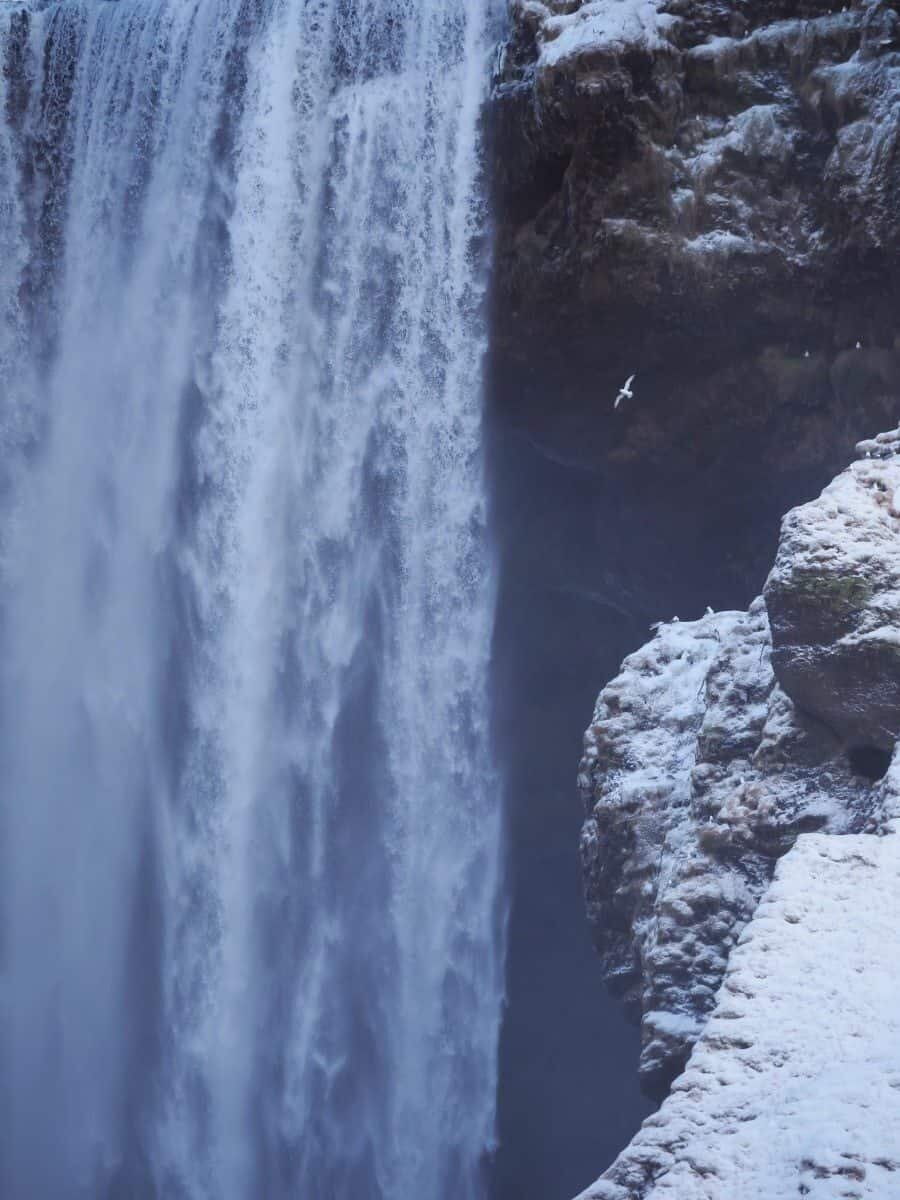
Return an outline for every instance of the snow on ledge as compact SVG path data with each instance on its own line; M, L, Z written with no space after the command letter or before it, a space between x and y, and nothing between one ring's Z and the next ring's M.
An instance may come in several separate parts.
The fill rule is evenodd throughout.
M672 1093L603 1178L581 1195L580 1200L819 1200L895 1200L900 1194L900 1003L897 974L900 915L900 836L805 836L780 863L774 880L732 954L715 1011Z
M665 35L677 22L677 18L660 11L664 0L588 0L573 14L554 15L540 0L519 0L519 8L540 19L541 67L553 67L570 58L587 53L638 44L650 49L659 49L667 44Z

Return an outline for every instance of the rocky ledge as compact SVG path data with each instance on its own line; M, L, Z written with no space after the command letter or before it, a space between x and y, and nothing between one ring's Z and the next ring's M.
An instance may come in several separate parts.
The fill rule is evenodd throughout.
M860 457L815 500L792 511L784 520L776 562L761 596L746 613L709 613L697 621L663 623L650 643L627 659L620 675L601 692L586 740L579 781L586 812L581 844L588 915L608 980L642 1024L642 1077L649 1093L661 1096L682 1068L714 1005L732 949L772 878L778 860L803 832L856 833L879 828L883 784L900 726L900 431L859 445Z

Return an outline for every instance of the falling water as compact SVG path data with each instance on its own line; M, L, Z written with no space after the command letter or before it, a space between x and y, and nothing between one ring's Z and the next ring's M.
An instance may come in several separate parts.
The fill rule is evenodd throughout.
M197 1200L475 1200L493 1133L496 1046L502 994L501 828L488 739L486 691L493 602L480 448L484 220L477 140L494 0L37 0L0 9L0 402L2 406L0 672L0 752L2 861L0 1195L18 1199Z

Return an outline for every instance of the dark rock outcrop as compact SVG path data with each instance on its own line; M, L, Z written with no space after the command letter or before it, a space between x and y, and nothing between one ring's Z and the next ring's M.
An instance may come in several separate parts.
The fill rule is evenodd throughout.
M512 35L498 67L494 106L499 222L494 323L496 371L505 402L549 453L616 471L644 463L673 478L695 472L699 486L749 489L740 466L764 455L772 477L810 467L834 474L864 429L891 424L900 387L897 304L900 293L900 124L900 61L897 6L880 0L807 0L797 3L732 0L514 0ZM613 416L611 402L623 377L637 370L636 401Z
M657 616L746 607L771 569L782 515L842 471L861 435L896 424L900 394L900 199L898 5L873 0L513 0L510 37L497 63L491 118L496 234L489 388L502 468L506 603L528 609L533 654L514 677L518 690L554 704L538 655L566 682L607 679ZM866 826L891 740L847 719L849 710L875 701L847 675L873 650L816 642L813 628L792 627L786 589L781 607L771 594L775 658L766 608L701 621L693 636L669 626L629 663L622 677L622 708L602 715L595 750L609 775L600 783L590 763L581 783L592 807L583 842L589 902L605 971L632 1012L644 1014L643 1080L658 1096L680 1065L712 1005L731 940L753 911L780 856L807 829L847 832ZM802 677L809 652L846 685L844 714L807 703ZM626 748L632 737L663 764L639 801ZM549 891L537 839L524 835L523 893ZM518 807L558 809L564 802L551 785L525 780L514 796ZM666 707L666 692L683 669L697 681L678 713ZM891 735L891 681L884 675L879 721ZM612 410L618 387L635 371L635 399ZM509 1053L527 1056L537 1018Z
M594 680L609 677L656 616L745 607L771 568L781 516L841 472L864 433L896 424L900 394L900 149L900 5L872 0L513 0L511 34L497 65L491 118L496 224L490 391L508 483L503 512L511 548L508 593L527 597L553 635L556 664L588 657ZM778 860L804 831L850 833L874 824L894 727L895 695L878 613L889 608L889 588L874 580L878 603L851 589L852 611L840 634L819 631L801 583L780 561L765 598L746 613L718 613L695 624L666 625L652 644L631 657L600 703L580 782L589 810L582 847L590 918L607 978L642 1022L644 1083L658 1097L681 1066L710 1013L733 944L767 888ZM618 387L635 371L635 398L612 411ZM873 574L850 554L832 573ZM563 803L548 787L532 804ZM844 697L834 708L817 677ZM543 589L572 603L532 600ZM871 688L871 655L884 671ZM529 859L526 875L533 890L538 868Z

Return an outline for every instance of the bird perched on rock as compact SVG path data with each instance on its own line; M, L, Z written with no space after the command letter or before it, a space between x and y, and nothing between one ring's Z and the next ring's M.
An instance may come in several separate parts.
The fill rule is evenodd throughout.
M632 384L636 376L632 374L620 389L614 403L614 410L618 408L623 399L629 400L633 398Z

